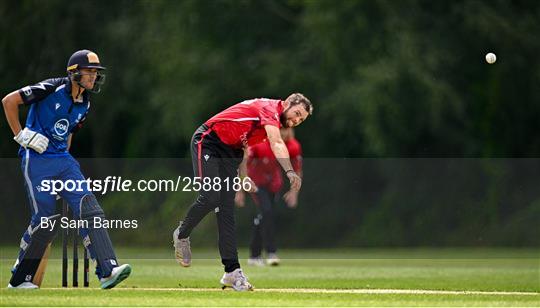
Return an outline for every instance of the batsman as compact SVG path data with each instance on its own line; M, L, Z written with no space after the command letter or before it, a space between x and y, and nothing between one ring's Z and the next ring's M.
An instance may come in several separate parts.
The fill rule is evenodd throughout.
M89 92L98 93L105 79L102 66L96 53L88 50L81 50L74 53L70 58L67 65L67 77L49 79L11 92L2 99L2 103L8 123L14 135L14 141L20 145L19 155L22 159L21 166L30 205L31 215L30 223L21 240L19 253L13 268L8 288L36 289L40 287L47 261L50 246L60 227L60 215L56 213L56 196L49 191L44 191L40 183L45 180L75 181L84 180L79 164L69 152L73 134L80 129L90 109ZM93 226L94 218L104 219L105 215L96 198L86 185L81 185L82 190L62 191L58 194L68 202L74 217L87 221L88 228L81 228L79 232L85 246L96 263L96 274L103 289L112 288L129 276L132 270L129 264L119 265L107 230ZM19 116L19 105L28 105L29 109L25 126L21 127ZM55 228L42 228L40 222L45 218L51 221L56 221Z

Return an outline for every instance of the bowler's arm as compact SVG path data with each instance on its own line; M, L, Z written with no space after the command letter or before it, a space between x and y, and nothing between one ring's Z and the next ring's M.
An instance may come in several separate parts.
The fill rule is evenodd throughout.
M269 125L265 125L265 128L272 152L273 152L277 160L286 172L293 170L293 168L290 159L289 153L285 144L281 137L279 128L275 126Z

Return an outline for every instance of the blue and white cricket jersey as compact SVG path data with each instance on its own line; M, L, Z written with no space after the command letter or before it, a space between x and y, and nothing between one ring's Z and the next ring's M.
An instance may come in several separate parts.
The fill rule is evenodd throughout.
M52 78L18 90L25 105L30 105L25 126L29 129L40 133L48 138L49 142L46 151L40 154L31 149L20 148L19 154L22 158L21 167L24 177L32 215L30 220L30 224L22 237L18 260L12 271L14 274L24 255L27 247L31 244L33 232L40 223L42 217L50 217L56 213L56 196L42 186L45 181L58 180L63 182L72 181L76 183L84 182L85 178L81 172L79 163L74 159L68 151L68 144L69 135L80 128L88 113L90 106L87 91L83 92L81 100L74 102L71 96L71 82L69 78ZM85 184L71 190L65 188L57 193L69 204L74 217L81 217L82 199L93 194ZM113 267L117 264L116 259L109 259L110 264L104 261L96 267L96 273L100 279L109 276ZM90 242L88 228L79 228L79 233L86 243L92 259L96 259L96 252L95 243Z
M67 142L69 135L80 128L88 113L90 105L86 91L83 93L81 102L73 102L71 95L71 82L69 78L51 78L33 85L27 86L18 91L23 99L25 105L30 105L25 126L31 130L41 133L49 139L48 149L40 155L45 156L61 156L68 155ZM25 150L22 146L19 151L19 155L23 156ZM30 155L37 155L37 152L30 150Z

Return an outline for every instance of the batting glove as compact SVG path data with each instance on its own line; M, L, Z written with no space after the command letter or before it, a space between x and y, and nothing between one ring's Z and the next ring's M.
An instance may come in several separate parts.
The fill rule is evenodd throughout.
M30 148L34 150L40 154L44 152L48 147L49 139L43 135L37 132L31 130L26 127L18 133L14 138L15 141L25 148Z

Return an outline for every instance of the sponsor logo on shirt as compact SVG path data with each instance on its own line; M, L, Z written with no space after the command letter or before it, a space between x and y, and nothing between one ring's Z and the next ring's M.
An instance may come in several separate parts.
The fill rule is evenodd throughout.
M63 136L66 134L67 134L69 126L69 121L66 119L59 119L54 125L54 132L59 136Z

